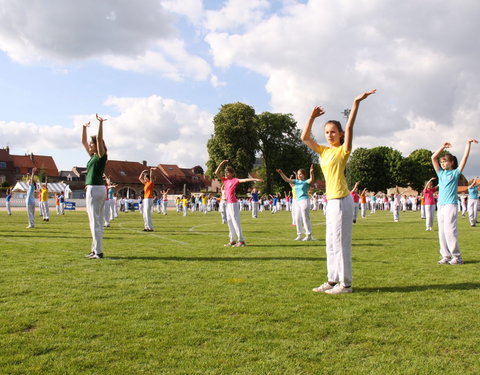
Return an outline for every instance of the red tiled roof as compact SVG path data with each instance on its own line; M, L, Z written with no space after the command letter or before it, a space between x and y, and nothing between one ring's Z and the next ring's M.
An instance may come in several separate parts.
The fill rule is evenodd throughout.
M15 167L19 168L19 173L23 174L28 173L28 168L37 168L37 173L44 169L47 176L51 176L58 177L58 170L54 160L51 156L34 155L11 155L13 162Z
M112 160L108 160L106 166L105 170L105 174L111 178L112 182L117 183L139 183L139 177L141 172L149 167L144 166L142 163L136 162L122 161ZM167 177L162 174L161 170L153 170L153 175L155 178L155 183L161 185L171 185L171 183Z
M176 165L164 164L158 164L157 166L169 179L173 178L178 179L185 179L186 177L185 173Z

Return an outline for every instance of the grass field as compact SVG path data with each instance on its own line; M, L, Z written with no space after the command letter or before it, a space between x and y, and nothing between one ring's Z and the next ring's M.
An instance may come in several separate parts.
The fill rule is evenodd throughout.
M480 228L471 228L465 218L459 217L460 244L466 264L461 266L439 265L437 232L426 232L418 213L403 213L399 223L394 223L390 214L379 212L360 221L354 226L353 249L354 294L333 296L313 293L310 289L326 281L324 218L321 212L312 212L314 242L294 242L295 233L287 213L271 214L265 213L256 220L242 212L242 223L247 244L246 248L224 248L229 236L227 227L221 224L218 213L198 214L183 217L172 212L165 216L154 214L155 232L145 233L140 213L122 214L105 233L104 246L106 258L94 261L83 257L91 248L86 212L69 212L63 217L53 216L49 223L43 223L37 214L36 229L26 229L26 212L16 211L10 218L3 210L0 214L1 261L0 286L0 374L390 374L479 374Z

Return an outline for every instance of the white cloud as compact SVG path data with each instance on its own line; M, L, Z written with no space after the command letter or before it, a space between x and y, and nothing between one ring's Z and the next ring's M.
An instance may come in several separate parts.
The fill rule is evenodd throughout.
M175 16L164 9L158 0L143 0L139 2L108 0L101 1L93 0L72 1L54 0L46 2L35 0L16 1L12 0L2 0L2 8L0 12L0 49L6 52L13 60L23 63L39 62L60 65L88 59L99 60L118 69L140 72L155 72L174 79L192 78L196 80L207 80L210 76L210 66L204 59L188 52L183 42L176 37Z

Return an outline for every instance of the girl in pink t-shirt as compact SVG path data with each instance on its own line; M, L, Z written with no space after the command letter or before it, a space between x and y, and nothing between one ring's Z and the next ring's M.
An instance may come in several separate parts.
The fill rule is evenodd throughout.
M435 203L434 193L437 191L437 187L433 187L433 181L436 178L432 178L426 182L423 192L424 202L424 206L426 222L426 231L432 231L433 221L434 221Z
M226 213L227 223L229 227L229 243L224 246L229 246L242 247L246 245L243 236L240 221L240 208L235 192L236 188L239 183L252 182L263 182L262 179L253 178L239 179L235 177L235 172L233 168L229 166L225 168L225 178L221 174L221 169L228 160L223 160L218 166L215 172L216 176L222 181L225 194L226 204Z

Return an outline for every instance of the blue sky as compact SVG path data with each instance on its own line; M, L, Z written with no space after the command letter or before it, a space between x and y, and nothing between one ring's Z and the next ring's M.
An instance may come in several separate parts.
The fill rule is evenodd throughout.
M325 119L342 119L341 113L358 93L375 88L379 91L362 104L355 128L354 147L391 146L406 155L418 148L436 149L446 140L453 144L452 153L462 156L467 138L478 137L477 123L480 113L480 82L477 70L480 3L474 0L453 3L440 1L338 0L283 1L251 0L202 1L144 0L140 2L53 0L46 2L35 0L0 0L0 147L9 146L13 153L22 154L26 152L53 155L60 170L85 165L87 157L80 144L81 124L91 120L93 132L96 112L109 119L105 133L110 159L146 161L150 163L174 163L184 167L204 165L208 157L205 144L213 130L212 119L222 104L240 101L252 105L258 113L265 111L292 113L301 128L313 106L322 105L327 111ZM479 174L480 145L475 145L465 172L469 178ZM314 127L317 139L322 140L321 121Z

